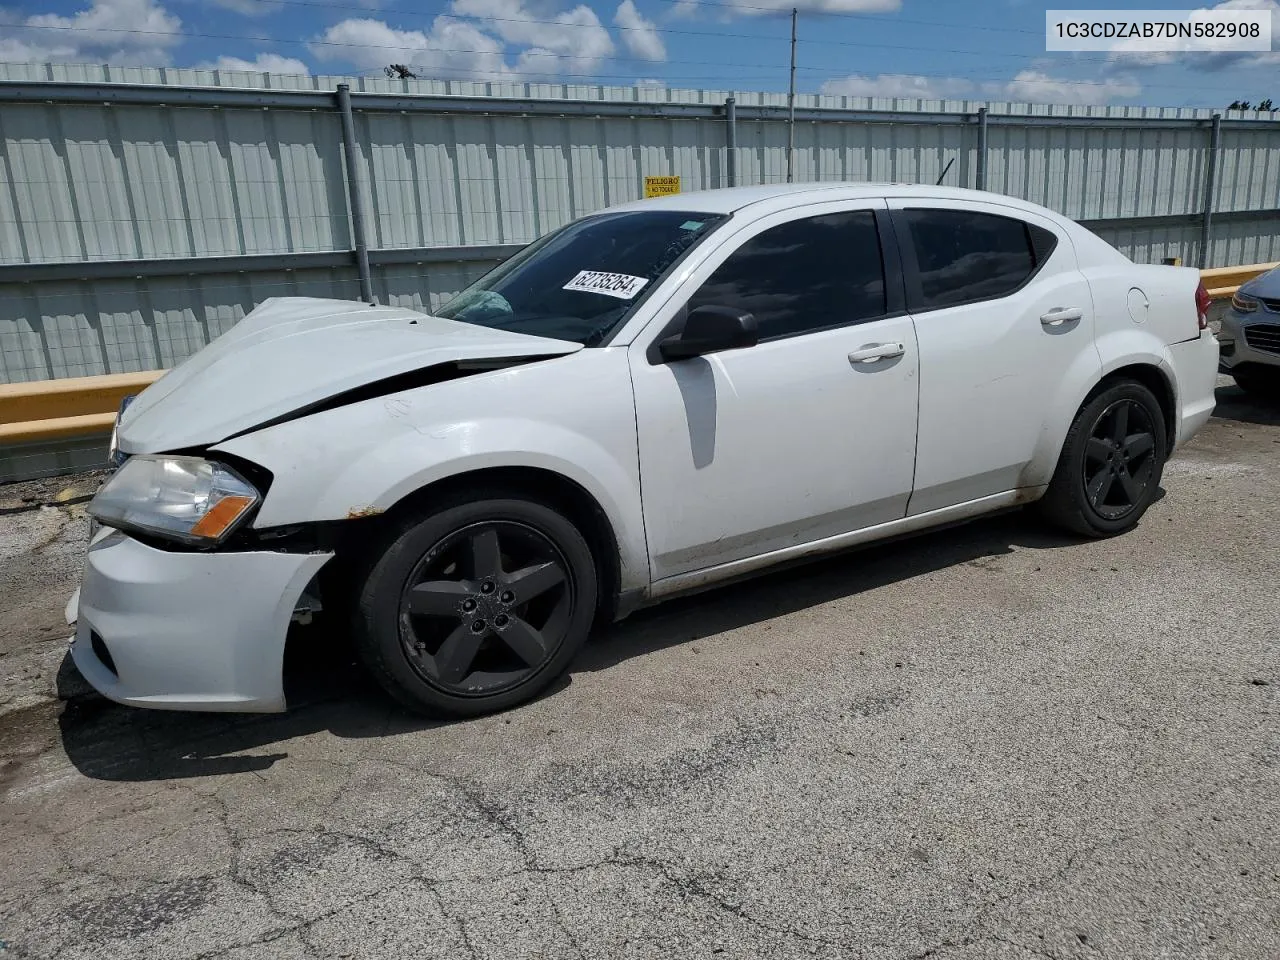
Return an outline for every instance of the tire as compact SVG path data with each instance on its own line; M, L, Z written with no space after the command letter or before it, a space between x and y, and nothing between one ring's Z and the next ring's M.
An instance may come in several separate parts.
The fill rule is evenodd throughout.
M1269 374L1259 369L1255 368L1231 373L1237 384L1251 399L1272 402L1280 401L1280 368L1276 368L1275 372Z
M1038 506L1042 516L1052 524L1070 532L1093 538L1115 536L1133 528L1156 497L1168 451L1166 421L1157 399L1147 387L1134 380L1122 380L1108 385L1085 402L1069 429L1053 478Z
M587 638L593 621L598 587L595 562L585 538L569 520L548 506L516 495L495 491L444 503L430 513L407 520L389 535L381 552L370 564L353 612L356 651L378 682L398 701L415 712L443 718L468 717L503 710L532 699L564 673Z

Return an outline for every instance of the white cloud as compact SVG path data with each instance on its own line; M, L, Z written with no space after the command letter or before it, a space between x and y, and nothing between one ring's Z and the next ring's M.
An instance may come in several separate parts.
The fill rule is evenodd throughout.
M0 59L7 61L93 61L124 65L165 65L170 62L172 49L182 42L180 19L152 0L95 0L91 5L69 16L50 14L33 15L5 27L8 35L0 39Z
M1209 58L1218 58L1218 62L1207 64L1211 68L1237 63L1244 66L1275 66L1280 64L1280 54L1275 48L1280 37L1280 3L1275 0L1227 0L1214 9L1243 9L1270 10L1272 23L1272 51L1228 54L1209 54Z
M698 13L700 4L700 0L678 0L670 11L669 16L674 19L691 19L696 17Z
M594 11L583 4L550 17L540 16L525 7L522 0L452 0L451 13L436 17L428 31L397 29L378 19L348 19L331 27L312 42L311 51L318 59L347 62L361 69L375 69L390 63L404 63L423 77L493 80L529 78L548 79L559 75L592 75L614 51L614 42ZM508 53L515 57L514 63L508 62Z
M310 68L301 60L272 53L261 53L252 61L230 56L220 56L214 61L198 64L199 68L229 71L242 71L306 75L310 74Z
M188 3L207 3L229 10L247 17L261 17L288 9L288 4L274 0L181 0ZM340 7L361 7L371 10L381 7L381 0L348 0Z
M272 3L268 0L211 0L213 5L227 9L245 16L263 16L281 9L281 4Z
M452 0L451 9L454 14L479 20L482 28L491 32L506 42L527 48L520 60L533 59L538 65L538 72L561 72L575 74L591 74L614 50L614 44L607 30L591 7L581 4L568 11L549 16L532 11L524 6L523 0Z
M1192 68L1212 71L1231 66L1275 66L1280 63L1280 52L1240 51L1148 51L1132 49L1140 42L1135 40L1122 40L1108 58L1119 68L1162 66L1175 63ZM1280 35L1280 0L1225 0L1211 7L1198 7L1195 12L1229 10L1267 10L1271 12L1273 49Z
M723 10L729 13L745 16L758 16L776 12L790 11L794 7L801 12L836 13L889 13L898 11L902 5L902 0L726 0Z
M858 75L832 79L823 83L821 90L823 94L836 96L889 97L933 99L964 98L975 90L974 82L961 78L945 78L900 74L882 74L874 77Z
M889 97L931 99L986 99L1074 105L1098 105L1138 96L1142 86L1130 77L1110 77L1097 81L1075 81L1053 77L1039 70L1023 70L1010 81L978 84L971 80L959 77L931 77L919 75L884 74L873 77L856 75L828 80L821 87L822 94L867 97Z
M22 63L27 62L54 62L75 60L79 48L70 44L57 45L39 42L33 38L21 39L17 37L1 37L0 42L0 62Z
M504 59L502 42L468 23L449 16L439 16L433 22L429 32L414 30L395 30L382 21L371 19L348 19L330 27L311 46L312 53L320 60L348 62L362 70L376 69L391 63L406 63L425 76L464 79L487 80L509 79L511 71Z
M638 59L653 61L665 61L667 57L666 49L654 23L641 15L632 0L623 0L615 12L614 22L619 28L622 40L627 49Z
M1103 105L1119 99L1126 99L1138 96L1143 89L1133 78L1121 77L1110 77L1100 81L1085 82L1069 81L1051 77L1041 71L1025 70L1015 76L1013 80L999 88L1002 95L1008 100L1073 105Z

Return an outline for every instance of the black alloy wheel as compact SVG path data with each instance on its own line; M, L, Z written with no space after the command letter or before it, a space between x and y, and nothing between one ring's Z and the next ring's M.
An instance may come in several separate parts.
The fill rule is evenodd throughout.
M1117 400L1104 409L1095 422L1085 447L1085 463L1082 477L1088 502L1101 518L1111 521L1121 520L1148 501L1148 490L1155 472L1156 427L1144 405L1133 399L1126 398Z
M372 550L353 618L357 651L378 682L401 703L416 711L440 717L465 717L506 709L533 698L565 672L590 632L597 608L597 569L592 550L575 524L557 509L512 491L493 489L457 493L425 514L403 517Z
M408 660L425 681L457 696L491 695L515 687L546 664L566 638L574 597L565 559L552 540L532 527L513 521L486 521L457 530L432 547L410 575L400 601L401 642Z
M1105 537L1123 533L1135 526L1159 492L1169 441L1164 411L1149 388L1137 380L1121 379L1101 386L1085 401L1068 430L1054 475L1037 509L1049 522L1068 531L1090 537Z

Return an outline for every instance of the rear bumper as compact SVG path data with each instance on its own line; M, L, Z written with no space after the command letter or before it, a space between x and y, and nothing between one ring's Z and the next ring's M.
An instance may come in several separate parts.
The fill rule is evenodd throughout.
M311 578L332 557L331 553L298 554L267 552L187 553L158 550L115 531L90 544L80 590L71 653L76 666L93 687L112 700L132 706L179 710L264 712L284 710L282 666L286 633L296 603Z
M1175 384L1178 392L1178 417L1174 450L1192 438L1209 419L1215 407L1219 357L1219 345L1217 339L1206 331L1196 339L1173 344L1169 348Z

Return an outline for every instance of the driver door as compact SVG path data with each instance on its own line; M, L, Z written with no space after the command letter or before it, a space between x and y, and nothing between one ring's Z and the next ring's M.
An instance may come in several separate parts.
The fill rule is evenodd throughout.
M637 415L643 508L652 575L660 594L660 581L794 547L904 517L912 488L918 405L918 354L913 323L906 313L900 270L884 200L810 204L745 223L707 256L629 348ZM753 313L759 327L759 344L675 361L663 360L657 342L677 331L687 310L710 304Z

